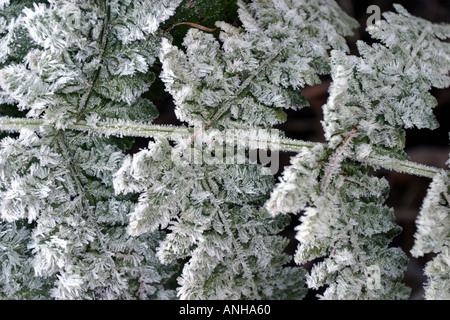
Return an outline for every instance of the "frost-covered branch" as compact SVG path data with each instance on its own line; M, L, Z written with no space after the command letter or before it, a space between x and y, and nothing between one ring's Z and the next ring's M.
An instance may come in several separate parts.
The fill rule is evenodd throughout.
M68 126L66 130L74 130L94 133L102 135L124 137L123 136L153 138L162 137L173 140L184 140L189 141L193 134L199 131L188 127L165 125L146 124L130 122L113 121L109 122L101 121L90 122L82 121L76 123ZM317 143L293 139L284 137L281 133L274 130L270 131L270 135L264 134L263 130L255 130L253 135L249 134L252 129L236 129L223 132L215 130L203 132L205 141L209 141L214 138L216 141L225 143L230 146L236 145L244 147L259 148L273 151L294 152L300 152L304 147L311 148L322 143ZM376 168L381 168L418 176L433 178L436 174L440 172L440 169L406 160L398 159L394 159L385 155L374 152L364 158L348 157L354 160ZM12 118L0 117L0 130L6 131L17 132L24 128L32 130L39 130L44 123L43 119ZM241 139L244 134L247 139Z

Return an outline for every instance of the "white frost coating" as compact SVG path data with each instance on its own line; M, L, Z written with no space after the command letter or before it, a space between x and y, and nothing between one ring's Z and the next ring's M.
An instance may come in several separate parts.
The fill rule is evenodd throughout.
M137 40L144 40L149 35L155 34L159 27L160 23L166 20L174 14L176 8L181 2L181 0L153 0L149 1L145 0L136 0L131 2L133 5L125 5L118 3L114 13L117 17L117 23L113 25L113 29L123 43L127 44Z
M389 248L388 244L399 231L399 227L395 225L393 211L383 205L388 189L387 181L366 175L359 164L349 160L350 156L363 163L374 162L372 152L377 150L380 165L397 168L396 162L405 160L403 127L408 128L412 126L434 128L436 121L431 111L436 101L429 92L432 86L439 88L450 85L448 74L450 62L450 45L441 41L450 35L449 25L438 26L410 15L400 6L396 6L398 13L385 13L385 20L376 28L370 28L369 32L384 43L370 46L362 42L357 43L362 57L349 56L337 49L331 52L331 65L333 81L330 88L330 96L324 108L324 119L323 124L328 144L323 150L305 149L291 159L291 166L287 167L265 207L274 215L281 213L301 213L300 225L296 227L296 238L300 243L294 259L299 265L324 256L324 261L315 264L307 278L308 287L316 289L327 286L321 299L403 299L408 297L408 289L399 283L407 262L405 254L396 248ZM448 207L442 205L448 201L448 182L447 172L436 176L424 205L415 253L419 254L426 250L440 252L443 243L448 241L449 230ZM427 270L435 275L442 272L440 280L430 284L434 297L439 296L438 288L445 287L448 294L448 270L445 265L447 249ZM405 41L411 43L412 53L405 49Z
M19 109L26 110L29 118L39 118L39 133L22 129L18 138L5 137L0 144L0 298L15 299L167 299L175 297L175 290L163 287L175 271L173 263L163 267L157 260L155 249L164 235L159 231L132 238L126 232L130 212L136 207L129 197L115 194L113 188L113 173L119 169L124 157L125 144L109 138L84 132L61 130L83 119L86 132L101 121L113 127L118 125L141 124L154 119L158 113L152 103L140 96L148 89L152 80L148 70L155 60L159 45L158 25L174 12L179 0L145 1L111 0L105 7L91 1L54 1L44 4L35 4L23 10L18 2L0 21L0 102L17 103ZM116 25L132 32L120 33Z
M93 2L52 1L50 5L40 4L24 9L23 14L14 25L14 29L25 28L34 45L40 45L43 49L29 50L24 63L8 65L0 71L0 85L7 97L18 102L21 109L28 110L28 117L44 117L46 122L63 129L75 122L74 115L96 113L103 119L119 115L127 120L133 116L141 121L150 120L155 112L148 112L149 107L143 109L141 95L149 89L152 80L148 73L149 66L153 64L159 48L159 39L155 27L173 13L180 0L164 1L121 1L111 1L109 14ZM140 108L130 108L126 111L125 105L136 105Z
M57 284L46 283L47 293L58 299L92 299L103 288L114 289L107 295L111 299L123 298L132 299L137 288L128 284L128 280L137 282L139 277L143 276L147 277L146 283L158 282L167 276L168 269L155 264L155 253L148 243L155 243L162 238L158 233L145 235L138 238L132 238L125 233L125 228L128 221L127 214L134 208L131 202L114 198L111 173L118 169L123 157L121 152L102 138L86 138L83 134L67 133L55 136L47 132L40 132L44 137L40 138L30 131L26 131L17 139L5 138L0 149L0 205L3 219L10 221L26 219L37 224L32 231L32 237L27 245L33 253L26 262L32 265L36 276L51 279L54 274L61 275ZM121 257L129 255L138 257L139 264L123 261ZM64 273L70 264L79 271L76 275ZM72 159L66 160L69 153L77 154L77 163ZM28 170L24 170L21 164L33 162ZM124 279L115 279L112 275L122 273ZM165 295L170 294L157 285L158 289ZM90 205L88 198L99 199ZM148 268L155 268L153 272L147 276ZM111 238L102 233L107 228ZM119 260L111 260L110 256L118 256ZM148 293L142 292L142 298ZM100 269L93 268L96 264Z
M326 155L324 146L311 148L305 148L296 156L291 159L291 166L287 167L279 183L274 190L266 206L272 214L293 212L302 213L299 224L296 228L296 238L300 243L295 255L295 261L300 264L325 256L325 261L315 264L306 282L310 288L317 289L325 285L329 285L321 298L326 299L400 299L408 297L408 290L397 283L401 277L406 264L406 258L400 250L386 247L398 229L395 225L393 212L381 205L384 199L381 195L386 194L387 181L365 176L357 171L352 174L347 173L351 166L343 163L341 170L329 183L326 189L321 191L321 180L326 172L325 159ZM373 242L369 239L374 235L379 241ZM385 268L386 262L390 268ZM381 272L371 272L378 269Z
M425 287L425 295L426 299L435 300L446 300L450 299L450 257L449 251L450 245L450 178L446 172L437 174L430 185L419 215L416 222L417 226L417 231L415 235L415 244L410 253L416 257L422 256L428 253L435 253L438 255L426 264L425 273L428 277L428 281Z
M327 49L348 50L343 36L351 34L351 29L356 26L356 22L345 14L333 1L273 1L265 0L246 4L239 0L239 14L244 29L234 27L223 22L215 23L221 30L220 37L221 45L212 35L192 28L184 40L186 54L167 41L163 41L160 57L164 67L161 78L174 98L177 118L194 126L211 126L222 125L228 128L254 125L264 127L268 127L285 121L286 115L282 109L300 109L308 104L298 91L302 86L320 83L319 75L327 73L329 69ZM326 28L322 25L325 19L328 23ZM228 113L232 116L223 116Z
M450 188L450 180L447 173L443 172L435 176L435 177L430 185L426 198L424 199L420 214L417 221L418 230L415 236L416 240L415 245L411 252L416 257L424 255L426 253L433 252L438 253L446 246L450 246L450 207L448 203L450 196L449 192Z
M311 203L315 200L314 196L315 192L314 190L317 185L317 179L314 177L318 176L321 169L321 166L318 160L324 157L324 150L323 146L317 146L312 149L304 147L296 156L291 159L291 165L283 173L280 182L272 192L270 199L266 204L266 207L273 216L280 213L297 213L309 203Z
M365 136L370 145L391 149L393 154L399 156L404 146L405 134L403 128L417 127L434 129L438 125L432 111L437 102L429 92L432 87L443 88L450 85L448 73L450 69L450 45L440 40L450 37L450 26L433 24L425 20L411 16L403 7L396 5L397 13L384 13L385 19L377 26L367 28L374 38L381 40L383 44L369 45L361 41L357 43L361 57L348 56L343 52L336 50L331 53L332 83L328 102L324 107L324 119L323 124L326 138L334 147L340 144L345 137L344 132L349 132L357 123L360 140ZM411 36L405 37L405 32L409 32ZM367 153L359 156L367 157Z
M361 163L405 164L403 128L436 126L430 111L436 101L428 92L431 86L442 88L448 86L449 46L439 41L450 37L450 27L434 25L411 16L400 6L369 32L384 43L371 46L359 42L360 58L346 55L345 37L356 23L330 0L238 1L242 29L218 21L220 42L213 35L194 29L187 33L184 52L165 39L161 42L159 24L171 15L181 0L113 0L106 2L51 0L22 11L19 2L9 9L7 1L0 1L0 7L8 9L0 19L0 103L17 104L30 118L0 119L13 131L25 123L38 132L23 130L18 138L4 138L0 146L0 298L121 299L174 298L174 290L165 290L163 285L176 271L170 262L186 260L178 281L178 296L183 299L290 299L304 296L302 268L283 267L290 259L282 253L287 241L277 235L289 221L278 213L301 213L296 238L300 243L294 259L299 264L321 257L305 280L310 288L326 287L322 299L397 299L407 297L408 291L400 282L406 262L403 252L388 245L400 229L395 225L392 210L382 205L388 191L387 180L367 176ZM308 104L297 89L318 83L331 69L334 80L323 123L329 145L300 143L286 139L281 143L299 150L274 190L269 168L246 162L245 148L277 149L281 146L277 136L255 130L283 122L287 116L282 109L297 109ZM417 252L434 251L439 253L427 266L427 298L448 298L449 251L447 241L448 177L439 172L424 203L417 240ZM177 117L198 129L146 125L156 116L156 108L140 95L150 88L149 70L159 52L163 65L162 78L175 101ZM119 141L111 135L146 135L150 132L159 139L135 155L124 157L127 139ZM220 164L205 156L213 151L218 158L221 142L231 142L238 163ZM176 142L173 148L162 138L170 135ZM234 143L242 136L248 138L249 145ZM158 228L170 230L164 240ZM417 165L410 170L427 171Z
M48 298L48 288L51 282L48 279L36 276L29 261L32 255L31 251L27 245L31 240L31 233L29 229L20 223L7 223L0 220L0 261L2 261L2 271L0 274L0 299L44 299Z
M0 10L4 10L3 9L10 4L10 0L0 0Z
M182 299L243 299L281 298L291 295L300 298L304 293L302 285L304 271L298 268L281 268L290 258L281 252L286 244L285 239L273 235L282 230L284 223L279 219L273 219L260 207L262 198L267 194L272 186L272 177L266 174L266 168L253 164L210 165L203 163L195 164L190 161L191 154L199 151L195 147L189 146L172 148L165 139L159 139L156 143L151 142L148 148L125 160L121 168L113 178L117 193L140 192L139 202L132 213L128 230L129 234L138 235L159 228L168 228L170 232L165 240L161 242L157 255L161 262L168 263L177 259L189 258L179 279L178 296ZM209 283L214 283L214 289L211 289Z
M164 41L159 56L163 64L161 78L174 98L177 118L197 128L206 128L210 130L211 144L223 141L223 137L214 138L214 129L223 127L227 130L234 129L246 129L254 126L266 128L284 121L286 116L281 109L286 108L298 109L308 104L297 90L303 86L319 83L319 75L328 72L328 49L347 49L343 36L350 34L356 22L350 18L332 1L264 1L245 4L239 0L239 15L244 28L236 28L222 22L216 24L221 30L220 43L211 35L195 29L190 30L184 40L186 53ZM251 189L241 190L246 185L242 183L248 179L262 179L251 170L252 166L238 165L230 166L223 172L220 166L214 166L216 173L223 181L208 179L209 166L203 165L196 174L206 180L199 191L194 189L195 199L200 204L209 199L214 207L199 217L197 210L185 212L181 210L180 222L175 223L158 256L164 261L193 254L179 281L181 285L179 292L181 298L195 297L199 298L232 299L242 297L261 298L250 281L233 288L236 284L225 280L229 273L211 277L215 268L222 269L217 260L223 250L241 250L242 242L247 243L253 236L254 242L267 238L259 234L263 230L247 230L247 225L243 228L227 219L234 219L234 210L239 211L242 221L253 221L247 215L251 210L245 202L223 212L222 206L229 202L238 204L237 199L245 195L246 200L257 197L267 184L256 185ZM220 222L213 223L212 228L224 237L222 242L211 237L206 241L192 230L181 228L184 218L189 222L194 211L197 218L195 223L199 229L208 228L214 215ZM256 266L242 262L234 264L229 272L236 272L245 279L251 279ZM266 260L272 255L263 254L268 248L255 243L249 255L257 254L258 258ZM264 147L260 143L251 131L244 134L249 137L249 147ZM213 281L217 281L221 290L205 293L204 285ZM147 221L158 221L158 215L147 213ZM141 203L155 203L146 199L149 193L144 191ZM225 187L226 201L221 200L220 186ZM237 239L230 236L235 228L240 228ZM189 247L195 245L195 240L201 245L193 251ZM330 22L324 29L320 18ZM186 154L199 151L187 148ZM141 225L145 226L145 220L140 216ZM282 274L280 284L287 280ZM224 246L219 251L214 244ZM263 215L263 221L270 217ZM193 239L188 234L196 234ZM184 171L192 170L188 166Z

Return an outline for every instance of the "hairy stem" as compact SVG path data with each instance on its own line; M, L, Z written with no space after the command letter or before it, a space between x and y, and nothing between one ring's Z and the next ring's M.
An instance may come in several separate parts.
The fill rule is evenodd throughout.
M195 129L179 126L146 124L126 122L109 122L101 121L94 124L89 124L84 121L80 121L75 124L69 125L66 129L71 130L90 132L106 135L143 137L147 138L164 137L170 139L190 139ZM374 153L362 160L356 160L374 167L378 167L423 177L432 178L444 169L440 169L409 161L394 159ZM305 147L310 148L322 143L309 142L276 136L269 140L265 136L260 142L257 136L250 137L245 140L245 147L248 143L251 145L265 146L265 149L276 150L286 152L298 152ZM0 117L0 131L18 132L22 129L41 130L41 126L45 125L44 120L37 119ZM237 132L234 140L236 144L240 144L242 136ZM227 142L233 141L233 132L227 134ZM221 138L219 135L214 138Z
M384 156L375 154L371 154L368 158L363 161L365 163L369 165L374 167L378 167L399 172L430 178L433 178L436 174L445 170L409 161L394 159Z

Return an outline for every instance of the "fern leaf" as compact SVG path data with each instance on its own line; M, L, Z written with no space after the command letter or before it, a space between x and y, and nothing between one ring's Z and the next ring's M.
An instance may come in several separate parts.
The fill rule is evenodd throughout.
M417 222L417 231L415 235L415 244L411 251L412 255L416 257L422 256L428 253L434 253L438 255L426 264L425 273L428 278L428 282L425 287L425 295L426 299L446 300L450 298L450 280L449 276L450 270L449 258L450 236L450 179L447 173L443 172L435 176L430 186L427 195L424 200Z
M435 129L438 125L431 109L437 104L436 100L429 92L432 87L441 88L450 86L449 68L450 62L450 44L440 40L446 36L436 30L450 30L449 25L436 25L422 19L411 16L403 7L396 5L398 13L385 13L385 20L376 25L368 27L370 34L381 41L370 46L361 41L357 44L362 57L348 56L343 51L333 51L331 59L333 83L330 89L330 97L324 108L324 122L325 136L334 147L340 144L349 130L358 124L358 140L369 148L384 147L400 155L405 145L405 133L402 128L422 128Z
M435 105L435 100L429 92L432 86L440 88L450 85L448 73L450 63L449 44L442 41L448 33L445 25L439 26L412 16L403 7L396 5L397 13L385 13L385 20L368 28L371 35L382 42L370 46L360 41L358 45L362 57L349 56L339 50L334 50L331 55L332 83L328 101L324 108L324 119L323 124L328 145L320 149L305 149L293 159L266 205L272 214L294 212L303 214L300 218L301 223L297 228L297 238L300 242L295 258L299 265L323 256L325 260L314 265L307 279L309 288L327 287L321 298L332 299L403 299L408 297L409 290L399 283L407 261L405 254L396 248L388 248L389 243L401 230L395 225L393 211L383 205L389 187L385 180L369 176L364 166L349 160L350 155L363 162L375 149L382 150L392 158L404 159L404 128L414 127L435 129L437 123L430 109Z
M94 134L63 130L69 125L85 119L91 126L101 119L111 123L111 117L126 124L130 121L149 122L157 116L156 108L147 100L141 97L154 78L149 69L154 62L159 45L158 25L172 14L179 1L170 1L107 1L98 3L90 2L52 1L48 4L36 4L31 8L25 8L17 22L33 44L22 61L7 60L0 70L0 84L2 93L24 110L28 110L27 116L45 120L38 132L23 130L18 138L6 138L2 140L0 150L0 208L2 223L20 223L25 220L29 225L29 237L23 239L31 250L23 253L30 255L23 267L34 271L36 278L23 283L24 291L33 289L41 278L45 282L46 296L58 299L169 299L174 297L174 290L165 288L164 284L176 271L176 264L161 266L155 256L155 248L165 234L156 232L134 237L127 234L128 215L135 205L132 197L114 195L112 176L119 168L124 157L123 152L129 145L129 139L104 138ZM12 261L2 260L6 270L22 271ZM35 297L40 297L40 291L36 291ZM1 258L13 256L9 253ZM18 44L11 42L11 48Z
M165 40L160 56L163 66L162 79L175 100L177 118L194 126L202 127L211 125L228 128L243 126L257 126L266 127L286 121L286 115L282 109L298 109L307 105L306 101L297 90L305 86L320 83L319 75L328 73L329 69L327 49L347 49L343 36L349 35L356 22L349 17L332 1L270 1L255 1L247 5L239 1L239 16L243 24L243 30L222 22L216 23L221 29L220 38L222 45L211 35L195 29L189 31L183 43L186 48L186 54Z
M157 254L163 264L179 259L189 259L180 276L178 294L181 299L278 299L303 297L305 291L301 287L304 271L298 268L282 268L290 258L282 253L287 240L275 235L284 227L283 219L273 219L260 207L273 184L273 177L267 174L266 169L255 164L227 165L220 164L212 165L193 163L189 156L190 151L195 152L199 149L187 149L180 154L180 148L173 149L165 139L150 143L149 148L127 159L114 178L115 190L124 193L140 192L140 202L132 214L129 229L130 234L137 235L160 228L166 228L170 231L166 239L162 241Z

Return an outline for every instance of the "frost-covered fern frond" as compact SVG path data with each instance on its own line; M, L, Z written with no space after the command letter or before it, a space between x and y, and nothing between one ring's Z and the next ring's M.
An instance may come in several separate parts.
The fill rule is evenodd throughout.
M248 163L245 153L240 164L227 164L195 163L187 154L203 152L204 144L186 145L184 140L172 152L166 142L158 142L126 161L115 179L115 189L120 192L141 192L140 201L131 218L130 232L138 234L161 227L168 227L171 232L161 245L158 254L163 263L179 258L189 258L180 278L179 296L184 299L261 299L299 298L303 296L303 271L299 268L281 268L288 258L282 252L287 241L275 235L288 224L284 219L274 221L262 207L273 184L273 177L265 175L261 166ZM285 121L286 116L282 108L300 108L306 105L306 101L297 90L303 86L319 83L319 75L329 71L327 50L334 48L343 50L347 49L343 36L350 34L356 22L345 14L333 1L265 1L239 2L239 15L244 28L237 28L222 22L216 23L221 29L220 42L210 34L194 29L190 30L184 40L186 53L174 46L167 39L163 41L160 57L163 67L161 77L175 102L177 118L195 127L214 127L222 130L236 127L269 126ZM179 159L169 159L175 152L182 152ZM217 142L212 141L212 150Z
M333 51L331 60L333 81L328 102L324 107L324 126L326 138L334 149L341 144L350 130L358 124L358 136L354 138L358 146L357 152L361 159L369 155L371 149L383 149L398 157L402 157L402 151L405 145L405 134L403 128L424 128L435 129L438 125L431 109L438 103L429 91L432 87L443 88L450 86L450 43L440 41L450 37L450 25L436 24L411 16L401 5L394 5L399 13L384 13L385 18L376 25L369 26L368 30L371 35L382 42L370 46L360 40L357 44L362 57L348 56L343 51Z
M54 281L54 278L39 277L35 275L31 262L33 256L32 251L28 246L31 241L31 227L25 223L21 222L8 223L0 220L0 299L5 300L42 299L50 299L49 293Z
M406 257L399 249L386 247L400 230L395 224L393 211L382 204L387 194L388 185L386 180L368 176L361 172L360 167L352 163L343 163L339 173L322 191L320 180L326 176L326 169L323 164L327 157L326 148L321 146L312 149L306 148L291 160L291 166L286 169L280 182L276 187L266 205L271 213L304 211L300 219L300 225L296 227L296 238L300 242L294 259L299 265L324 256L324 261L316 263L307 278L308 287L316 289L323 286L328 286L321 298L330 299L401 299L407 297L408 291L400 282L407 262Z
M28 116L34 117L42 116L49 123L53 123L59 128L63 128L70 124L93 115L103 118L119 117L124 120L151 121L155 114L149 101L142 101L140 97L149 87L155 76L148 70L153 63L159 47L159 37L156 33L158 24L168 18L181 0L163 1L100 1L99 5L89 1L50 1L50 5L38 4L24 10L21 26L39 47L27 53L24 62L9 65L0 70L0 85L11 97L19 102L19 107L28 111ZM137 104L134 109L125 106Z
M0 217L11 225L20 221L28 222L31 236L23 246L31 248L23 267L35 270L36 280L22 283L24 290L32 290L37 280L43 278L49 279L46 295L59 299L166 299L174 297L174 291L163 286L176 270L173 265L161 266L155 255L155 247L165 234L158 232L148 233L135 238L127 234L128 215L134 208L134 199L115 195L112 184L112 174L118 170L124 157L123 152L130 144L130 139L107 138L81 132L62 130L68 125L83 119L90 124L109 119L146 122L155 118L157 110L150 102L140 97L154 79L149 71L159 47L158 24L168 18L180 1L58 1L54 0L46 4L36 4L31 8L25 8L18 22L32 43L22 62L9 59L0 71L0 85L10 101L15 101L22 110L29 110L27 117L41 117L44 122L38 133L23 129L18 138L5 138L0 142ZM5 270L21 271L9 254L2 256ZM10 42L11 47L20 46L18 42ZM35 299L42 294L37 290ZM13 290L6 287L0 290Z
M425 288L425 299L450 300L450 178L445 171L435 176L430 186L417 220L417 232L415 236L415 244L411 251L412 255L416 257L422 256L429 253L434 253L438 255L426 264L425 273L428 277L428 282Z
M44 132L41 138L32 131L23 131L18 139L6 138L2 141L0 151L0 204L1 218L6 221L24 220L35 225L32 231L32 241L28 244L33 250L32 266L37 277L57 278L51 293L52 297L62 299L127 299L155 297L160 298L170 297L170 293L161 288L162 279L169 277L171 268L160 267L152 250L163 235L156 233L143 235L137 239L126 234L127 214L133 209L133 202L127 199L114 196L111 178L113 172L118 169L123 157L121 150L103 138L90 137L83 134L67 132ZM5 267L10 267L14 260L4 260ZM23 283L24 288L31 284Z
M221 29L219 42L210 34L194 29L189 31L183 43L186 48L186 54L165 40L160 58L163 64L162 79L175 100L177 117L191 125L202 127L206 125L229 128L235 126L259 126L266 127L286 121L285 108L298 109L307 105L307 101L297 90L305 86L320 83L319 75L329 73L328 55L327 50L332 49L348 50L343 36L351 34L351 29L358 24L343 12L333 1L318 0L310 1L293 1L257 0L249 4L239 1L239 15L244 28L237 28L223 22L218 22L217 26Z
M450 45L439 40L448 37L449 26L437 25L412 16L401 6L396 6L398 13L386 13L384 21L368 28L369 32L384 43L370 46L362 42L357 42L362 57L349 56L338 50L332 51L331 64L333 82L330 89L330 97L324 108L324 127L328 145L320 148L305 149L293 159L266 205L272 214L292 212L297 213L303 212L297 231L297 238L300 242L295 258L299 264L318 258L325 257L324 261L316 263L307 279L310 288L327 287L322 298L333 299L399 299L408 297L408 290L400 283L407 261L405 254L395 248L388 248L389 243L400 230L395 224L392 210L382 205L389 190L386 180L367 175L368 169L359 163L349 160L349 156L363 162L374 150L391 158L405 159L403 127L435 128L437 123L431 111L436 99L428 92L432 86L442 88L449 85Z
M11 3L7 1L1 3L0 12L0 69L9 64L21 62L28 52L32 49L36 47L31 40L22 23L23 15L21 15L23 9L28 6L28 7L32 6L34 2L38 3L38 1L25 0L23 1L15 1ZM0 104L6 103L10 104L14 104L14 100L10 98L6 93L5 95L0 87ZM5 115L11 110L4 110L6 109L11 109L11 106L2 106L0 109L0 114ZM13 43L18 43L21 45L16 45Z
M0 219L0 299L46 299L50 298L49 290L50 290L55 279L35 276L31 261L33 257L32 251L28 246L32 239L31 231L33 226L23 222L7 222ZM23 58L33 46L28 35L20 24L22 10L26 6L32 6L33 1L0 1L0 68L8 64L21 61ZM17 116L17 109L13 106L14 102L0 87L0 115L13 115ZM0 135L0 139L8 135L2 132ZM11 45L15 42L21 43L18 45Z
M407 299L409 291L401 281L408 260L402 250L389 246L401 229L395 222L393 210L384 205L389 189L388 182L369 173L380 166L434 178L419 217L414 255L438 254L427 266L427 298L449 298L449 172L410 162L404 151L405 128L437 128L432 110L436 102L429 89L450 86L450 25L436 24L411 16L401 5L367 30L379 42L371 45L359 41L357 45L361 56L351 56L344 38L358 25L331 0L239 0L225 7L236 7L240 22L235 25L216 21L217 33L184 19L189 7L195 13L223 0L104 0L92 1L48 0L0 0L0 199L0 298L9 299L226 299L300 299L306 295L305 281L309 288L322 290L324 299ZM298 89L320 83L321 76L330 73L333 80L322 123L327 143L306 142L283 137L280 132L267 130L286 120L286 109L298 110L308 104ZM176 116L188 126L168 126L151 124L158 114L149 97L160 96L148 91L162 64L161 80L174 100ZM261 150L297 152L276 186ZM290 224L288 213L300 214L296 235L299 245L293 260L298 264L312 263L308 274L303 267L287 265L292 257L284 253L288 240L279 234ZM134 140L128 136L154 138L147 148L125 155ZM182 24L199 27L188 31L182 45L169 31ZM184 6L162 32L159 25L170 17L182 1Z
M22 11L25 7L31 7L34 3L38 3L43 1L21 0L23 1L13 1L13 4L8 1L0 3L0 67L9 61L13 61L20 62L24 56L28 53L31 43L28 35L21 23L23 16L21 15ZM14 41L22 44L19 46L13 45Z
M178 294L181 299L288 299L301 298L305 293L303 286L304 271L299 268L282 268L289 260L289 256L282 253L288 241L277 234L284 228L287 221L283 218L272 218L261 207L273 185L273 179L264 167L254 164L231 165L217 164L195 164L189 156L190 152L199 152L194 148L180 153L179 148L173 149L166 140L162 140L150 143L149 148L127 158L114 180L116 190L125 193L141 192L138 205L132 215L129 230L131 234L138 235L144 232L168 227L170 232L158 249L158 256L163 263L189 258L178 281L180 285Z

